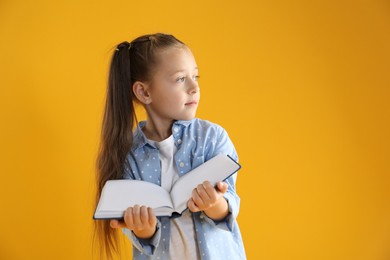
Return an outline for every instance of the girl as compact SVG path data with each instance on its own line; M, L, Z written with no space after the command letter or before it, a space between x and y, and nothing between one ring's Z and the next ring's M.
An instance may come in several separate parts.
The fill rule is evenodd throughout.
M98 159L97 200L104 184L107 180L124 178L142 180L157 184L169 191L173 183L179 178L196 167L220 153L226 154L238 161L235 149L225 130L218 125L195 117L200 96L198 81L198 67L191 51L185 44L171 35L158 33L138 37L130 43L124 42L119 44L113 54L110 67L107 96L102 128L102 140ZM214 187L208 182L200 183L193 191L188 203L188 208L180 217L156 217L149 205L136 205L125 210L124 221L96 221L96 230L104 249L109 257L118 249L117 229L121 229L132 242L134 259L245 259L244 247L236 219L239 209L239 198L235 191L236 173L224 182L220 182ZM138 123L133 134L133 128L137 122L134 109L134 103L142 104L146 111L147 120Z

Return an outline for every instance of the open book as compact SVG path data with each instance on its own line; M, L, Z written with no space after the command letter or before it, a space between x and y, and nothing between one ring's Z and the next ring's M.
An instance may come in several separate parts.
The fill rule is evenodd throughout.
M226 155L219 154L181 177L174 183L170 193L158 185L145 181L124 179L122 180L110 180L105 183L97 206L93 218L96 219L119 219L123 218L124 212L127 208L136 205L144 205L152 208L156 216L171 216L174 214L181 214L187 207L187 203L191 196L192 190L198 185L208 180L214 187L218 181L224 181L242 167L230 157Z

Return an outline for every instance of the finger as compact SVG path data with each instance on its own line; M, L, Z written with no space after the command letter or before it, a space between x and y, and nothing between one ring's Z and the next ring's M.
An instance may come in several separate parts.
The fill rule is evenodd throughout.
M210 199L210 198L203 184L199 184L196 189L198 194L203 201L209 201Z
M218 190L222 193L225 193L227 190L229 185L225 182L218 182L217 185Z
M148 210L146 206L142 206L141 208L140 206L140 219L142 226L149 225L149 219Z
M211 183L207 181L206 180L203 184L203 185L208 196L211 202L212 201L216 201L217 199L217 191L215 187L211 185Z
M152 208L149 207L147 208L148 212L149 220L149 224L152 226L156 226L157 222L157 219L154 213Z
M134 208L131 207L127 208L127 209L124 214L124 221L129 229L133 229L134 225L133 214L133 209Z
M140 217L140 207L139 205L135 205L133 208L133 220L134 226L135 228L139 228L143 225L142 224Z
M200 210L196 205L192 199L190 199L187 204L188 207L191 212L199 212Z
M203 208L204 204L205 204L203 200L198 193L197 189L194 189L192 193L192 200L197 207L199 208Z

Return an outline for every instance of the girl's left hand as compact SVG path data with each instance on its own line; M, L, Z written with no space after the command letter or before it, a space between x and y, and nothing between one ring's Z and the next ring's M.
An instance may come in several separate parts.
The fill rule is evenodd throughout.
M222 203L226 204L227 209L227 204L225 199L223 198L223 194L228 190L228 184L224 182L218 182L216 187L212 186L208 180L197 186L192 192L192 198L188 201L187 206L192 212L205 211L212 209L215 206L219 206L216 208L220 208L221 204Z

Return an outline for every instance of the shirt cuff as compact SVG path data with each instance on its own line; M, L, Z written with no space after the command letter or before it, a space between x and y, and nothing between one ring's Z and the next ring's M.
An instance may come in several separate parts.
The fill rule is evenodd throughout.
M134 233L134 232L126 228L122 229L123 233L132 241L133 246L139 250L142 253L146 255L153 255L159 243L161 236L161 223L158 219L157 222L156 231L155 233L151 238L147 239L142 239L137 237Z
M224 197L227 201L228 207L228 213L226 217L224 219L216 221L207 216L207 214L206 214L202 211L200 215L200 218L202 218L207 222L210 224L227 231L233 231L233 229L235 218L234 210L232 206L232 203L229 203L229 195L231 194L226 193L225 192Z

